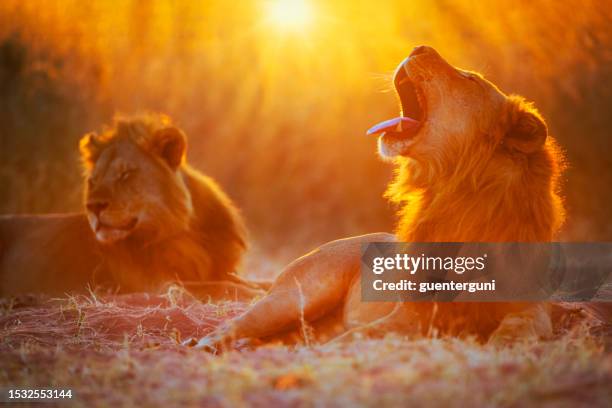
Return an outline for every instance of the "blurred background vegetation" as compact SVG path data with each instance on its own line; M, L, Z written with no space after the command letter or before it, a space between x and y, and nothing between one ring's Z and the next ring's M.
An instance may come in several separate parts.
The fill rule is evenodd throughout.
M251 262L269 262L270 269L325 241L350 235L392 229L395 210L381 198L392 169L375 156L375 139L364 137L364 131L375 122L397 115L398 105L390 86L390 75L397 64L418 44L432 45L453 64L482 72L505 91L521 94L534 101L548 120L552 132L566 149L571 167L566 176L565 189L570 218L563 233L563 240L611 240L612 158L610 147L612 124L612 3L608 1L497 0L493 1L416 0L412 1L304 0L299 15L280 22L271 1L75 0L3 0L0 4L0 213L60 212L80 210L81 182L76 142L82 134L109 122L115 112L161 111L170 115L189 134L189 162L217 179L244 211L252 237Z

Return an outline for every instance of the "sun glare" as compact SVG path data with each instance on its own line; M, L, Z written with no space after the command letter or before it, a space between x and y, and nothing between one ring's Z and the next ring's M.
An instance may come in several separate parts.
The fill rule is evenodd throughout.
M302 31L309 25L312 20L312 7L306 0L274 0L267 3L266 11L267 17L270 23L278 28L289 31Z

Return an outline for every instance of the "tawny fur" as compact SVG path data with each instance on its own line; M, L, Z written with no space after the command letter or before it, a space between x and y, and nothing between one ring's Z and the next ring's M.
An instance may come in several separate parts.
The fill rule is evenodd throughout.
M543 148L527 156L503 146L504 130L510 128L517 115L529 113L541 118L536 109L518 96L509 96L506 111L501 115L496 133L475 143L463 143L451 164L444 156L424 163L401 157L395 159L398 167L395 179L387 189L386 198L401 207L396 233L400 241L409 242L550 242L565 221L565 212L560 194L560 176L565 167L565 158L553 138L548 137ZM499 222L510 220L517 222Z
M29 292L60 294L69 291L86 291L88 286L102 285L125 292L161 289L170 282L184 283L203 295L216 293L214 287L205 283L221 281L240 286L246 283L235 275L246 244L246 233L242 219L232 202L213 180L194 169L185 162L186 140L182 132L161 115L141 115L135 117L119 118L100 135L90 134L83 137L80 145L85 171L86 184L84 198L86 212L82 214L47 216L3 216L0 222L0 241L2 245L0 276L0 295L12 295ZM102 218L109 225L124 225L126 220L139 220L133 230L95 229ZM101 203L106 207L97 214L90 209Z

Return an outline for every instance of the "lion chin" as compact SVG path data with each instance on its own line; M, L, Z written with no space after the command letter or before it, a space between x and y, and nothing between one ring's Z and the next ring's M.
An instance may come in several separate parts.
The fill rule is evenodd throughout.
M110 245L127 238L138 228L138 217L128 217L126 221L102 222L97 216L88 216L90 226L95 235L98 242L105 245Z
M183 132L171 124L167 117L159 115L140 115L133 117L116 118L114 125L100 134L90 133L81 138L80 149L85 170L84 213L76 214L29 216L5 216L0 219L0 296L12 295L29 292L39 292L59 295L69 292L82 292L97 286L116 288L121 292L158 291L170 282L179 282L198 295L225 298L250 298L261 291L235 274L246 245L244 224L235 206L214 181L189 166L185 161L186 138Z

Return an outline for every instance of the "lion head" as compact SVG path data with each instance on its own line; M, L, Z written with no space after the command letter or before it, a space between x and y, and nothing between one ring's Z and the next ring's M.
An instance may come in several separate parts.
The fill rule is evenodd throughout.
M80 149L86 171L85 202L86 211L90 226L99 242L108 245L120 242L135 242L146 243L164 238L186 229L193 210L191 197L179 170L184 160L186 148L186 138L182 131L170 124L169 119L163 116L149 115L137 119L121 118L116 119L114 126L105 130L102 134L89 133L80 140Z
M394 82L400 101L402 113L402 129L388 129L379 140L380 155L390 158L401 156L409 157L422 162L459 160L462 152L470 147L493 146L503 143L509 148L524 153L533 153L543 146L547 136L547 126L537 111L525 103L518 97L507 97L493 84L477 73L453 67L432 48L423 46L416 48L398 67L394 75Z
M430 47L416 47L398 67L394 75L394 84L400 100L402 116L374 126L368 133L379 134L379 152L383 158L394 160L398 165L398 175L387 191L387 197L402 205L398 234L401 239L434 241L447 240L468 241L549 240L562 224L564 213L558 191L558 180L563 167L563 157L553 138L549 136L546 123L536 109L519 96L507 96L479 74L452 66ZM516 221L511 224L501 221L504 217Z

